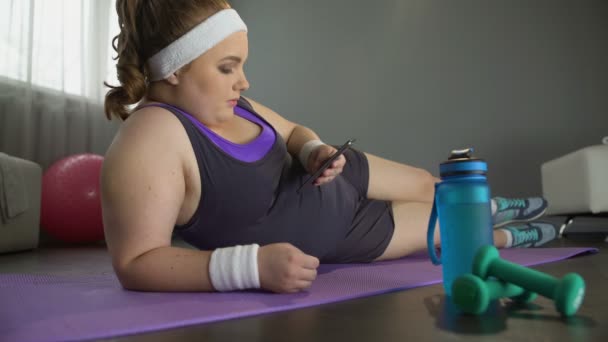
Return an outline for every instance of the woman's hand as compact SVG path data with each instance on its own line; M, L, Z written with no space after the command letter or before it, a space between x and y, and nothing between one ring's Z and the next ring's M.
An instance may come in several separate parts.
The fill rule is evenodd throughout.
M260 280L260 284L263 289L279 293L294 293L309 288L316 277L319 264L319 260L315 257L308 255L304 253L294 246L288 243L276 243L261 247L258 251L258 268Z
M311 175L318 170L333 154L337 152L337 149L329 145L321 145L312 151L309 156L307 165L309 169L308 171ZM318 186L332 181L335 177L341 173L346 162L344 155L340 155L317 179L314 180L313 184Z

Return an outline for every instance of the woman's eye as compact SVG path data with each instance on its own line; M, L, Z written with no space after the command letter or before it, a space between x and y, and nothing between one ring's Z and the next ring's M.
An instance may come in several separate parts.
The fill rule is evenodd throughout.
M232 73L232 68L228 67L219 67L220 72L225 73L223 74L228 74Z

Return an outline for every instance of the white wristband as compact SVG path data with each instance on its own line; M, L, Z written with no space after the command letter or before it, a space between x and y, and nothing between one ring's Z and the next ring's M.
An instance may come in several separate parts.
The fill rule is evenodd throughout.
M212 285L218 291L225 291L240 290L254 288L260 288L260 284L257 259L257 253L259 248L259 244L251 244L217 249L212 253L209 266L209 274Z
M318 147L322 145L326 145L320 140L310 140L304 144L300 150L299 154L298 156L301 163L304 167L306 169L307 167L308 159L312 151Z

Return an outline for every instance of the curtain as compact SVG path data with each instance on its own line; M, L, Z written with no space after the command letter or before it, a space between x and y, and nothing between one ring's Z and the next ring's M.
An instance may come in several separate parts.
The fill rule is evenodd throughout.
M44 169L57 160L68 155L89 152L103 155L116 131L119 122L106 120L103 111L103 99L107 89L102 82L117 84L112 57L111 38L119 32L113 0L0 0L0 151L39 163Z

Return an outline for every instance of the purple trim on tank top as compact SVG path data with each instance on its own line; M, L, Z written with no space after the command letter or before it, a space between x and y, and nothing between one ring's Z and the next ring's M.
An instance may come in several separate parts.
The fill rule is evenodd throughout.
M262 131L255 139L248 143L244 144L237 144L225 139L201 123L194 117L186 112L177 107L163 103L154 103L139 107L142 108L153 106L163 107L167 109L171 108L179 112L185 116L206 136L217 146L226 153L234 158L244 162L254 162L263 158L271 149L276 139L276 133L270 125L249 111L241 107L235 106L234 113L239 116L262 127Z

